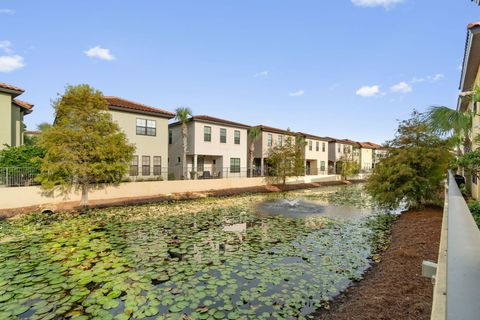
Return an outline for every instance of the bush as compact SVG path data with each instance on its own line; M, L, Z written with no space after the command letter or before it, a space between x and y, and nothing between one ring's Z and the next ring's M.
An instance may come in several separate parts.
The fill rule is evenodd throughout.
M366 189L379 204L390 208L396 208L403 204L408 208L418 208L430 203L435 203L438 199L448 167L453 160L450 148L449 141L441 139L431 131L426 123L422 121L420 113L414 112L411 119L403 121L399 124L396 137L387 144L388 154L375 168L366 185Z
M468 204L469 209L472 214L473 217L478 226L480 227L480 202L478 201L470 201Z
M0 167L24 167L39 168L40 164L40 159L44 157L45 153L44 149L38 146L34 145L23 145L14 147L8 146L4 149L0 151Z

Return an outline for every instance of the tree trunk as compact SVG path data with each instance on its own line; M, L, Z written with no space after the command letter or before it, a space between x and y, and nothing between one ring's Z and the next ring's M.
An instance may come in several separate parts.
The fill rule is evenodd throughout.
M88 183L83 183L82 186L81 190L82 188L81 200L80 204L83 210L87 209L88 205Z
M470 173L464 170L465 184L466 191L470 194L471 194L472 186L472 177ZM463 154L464 154L471 151L472 147L470 138L468 134L465 134L463 148Z
M187 130L187 126L186 124L182 124L182 141L183 151L182 158L183 156L182 162L184 179L189 179L188 174L187 155L187 137L188 133Z
M249 149L250 156L249 160L250 164L250 177L253 177L253 168L254 158L253 160L254 152L254 143L252 142Z

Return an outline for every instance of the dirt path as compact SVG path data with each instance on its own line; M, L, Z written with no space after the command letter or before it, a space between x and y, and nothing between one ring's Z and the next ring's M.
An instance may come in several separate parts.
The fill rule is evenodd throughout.
M433 286L430 279L421 277L421 264L423 260L437 261L442 219L442 210L438 208L428 208L421 211L412 211L403 213L393 227L391 245L383 255L381 262L373 267L367 274L364 280L349 289L336 300L328 311L321 312L316 318L324 320L331 319L339 320L346 319L430 319Z

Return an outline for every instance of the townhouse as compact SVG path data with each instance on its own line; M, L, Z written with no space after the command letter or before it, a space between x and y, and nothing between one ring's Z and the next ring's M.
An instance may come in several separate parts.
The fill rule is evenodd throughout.
M254 127L260 129L260 135L254 142L253 140L254 146L253 160L254 170L254 176L262 176L268 174L268 156L271 148L277 145L283 145L287 139L292 139L292 141L295 141L296 133L290 131L262 125L258 125ZM249 139L248 144L253 143Z
M247 138L249 126L244 124L205 115L197 115L190 118L187 123L188 136L187 139L187 158L186 169L188 173L188 177L184 177L185 166L182 162L183 157L182 126L181 122L174 122L169 125L169 170L172 179L199 179L220 178L243 177L247 177Z
M480 110L478 104L473 102L470 96L474 88L480 84L480 21L469 24L467 28L468 31L467 36L464 59L461 73L460 90L460 94L457 106L457 110L461 111L472 112L475 114L473 118L470 140L473 141L472 150L476 150L480 145L475 142L474 138L480 134ZM471 190L471 194L474 199L480 199L480 183L474 174L469 181L465 182Z
M340 161L345 159L352 160L359 162L360 156L360 147L357 142L347 139L337 139L328 137L329 141L328 160L328 167L330 173L337 173L337 163Z
M0 83L0 149L4 149L5 145L14 146L21 146L24 142L24 121L23 123L24 116L30 114L33 109L33 105L27 102L17 99L17 97L24 93L25 90L9 84L4 83Z
M113 96L106 96L105 98L109 105L109 111L112 116L112 120L117 122L126 135L129 142L135 145L136 148L132 162L130 165L129 176L134 180L167 179L168 175L168 121L173 118L175 114L162 109L149 106L136 102Z
M383 146L370 142L358 142L360 149L359 156L359 160L360 168L361 172L370 172L380 160L383 154Z
M328 145L331 139L325 137L321 137L306 133L298 132L297 134L304 139L305 143L304 151L305 167L305 175L323 175L328 173L328 167L327 167L329 158L328 157L329 151Z

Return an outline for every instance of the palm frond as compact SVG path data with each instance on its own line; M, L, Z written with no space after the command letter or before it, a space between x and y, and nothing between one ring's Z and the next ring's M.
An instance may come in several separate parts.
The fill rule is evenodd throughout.
M432 106L425 114L424 119L434 133L445 136L448 135L459 135L467 133L471 131L473 115L470 111L462 112L464 111L459 111L443 106Z

